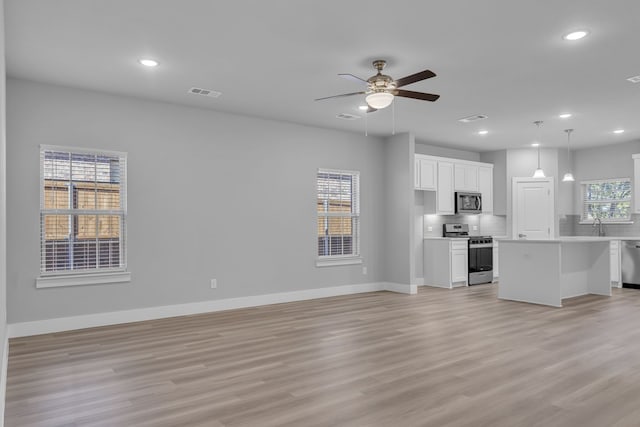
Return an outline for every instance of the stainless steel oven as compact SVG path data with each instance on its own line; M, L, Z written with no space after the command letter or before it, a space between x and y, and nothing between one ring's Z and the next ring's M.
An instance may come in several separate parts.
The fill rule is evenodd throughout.
M493 240L491 236L471 236L469 239L468 254L468 281L469 285L473 285L485 283L491 283L493 280Z

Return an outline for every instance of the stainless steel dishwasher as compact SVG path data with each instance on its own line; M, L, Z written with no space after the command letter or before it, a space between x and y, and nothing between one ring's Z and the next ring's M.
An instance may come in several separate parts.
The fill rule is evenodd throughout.
M622 282L624 287L640 288L640 241L624 241L622 247L621 259L622 267Z

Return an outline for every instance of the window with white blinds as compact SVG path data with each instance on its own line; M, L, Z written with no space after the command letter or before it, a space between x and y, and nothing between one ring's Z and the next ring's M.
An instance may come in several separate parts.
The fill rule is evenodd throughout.
M40 201L41 235L41 275L62 275L63 274L125 271L126 264L126 153L108 152L50 146L40 146Z
M359 181L359 172L319 169L317 175L317 233L318 255L320 259L357 257L360 255L359 226L360 222Z
M612 179L581 182L582 190L582 211L581 220L585 222L591 222L599 218L603 222L623 222L630 221L631 217L631 180L627 178Z

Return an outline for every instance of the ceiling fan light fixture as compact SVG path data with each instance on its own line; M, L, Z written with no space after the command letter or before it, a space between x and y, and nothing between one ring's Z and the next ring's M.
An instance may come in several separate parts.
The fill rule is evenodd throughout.
M378 109L382 109L388 107L393 102L394 96L393 94L386 92L375 92L366 96L366 101L368 105L372 108Z

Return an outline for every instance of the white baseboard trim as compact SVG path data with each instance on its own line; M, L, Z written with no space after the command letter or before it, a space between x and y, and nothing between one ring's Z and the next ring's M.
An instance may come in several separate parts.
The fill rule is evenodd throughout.
M400 293L409 294L414 295L412 294L417 294L417 284L404 284L388 282L384 282L384 290Z
M1 369L0 376L0 427L4 427L5 400L6 394L7 377L8 367L8 354L9 350L8 333L8 328L6 328L5 333L4 346L2 354L2 359L0 369Z
M8 337L13 338L117 324L204 313L290 302L369 292L374 292L386 290L412 294L417 292L417 286L388 283L367 283L279 293L199 302L119 311L50 319L8 324Z

